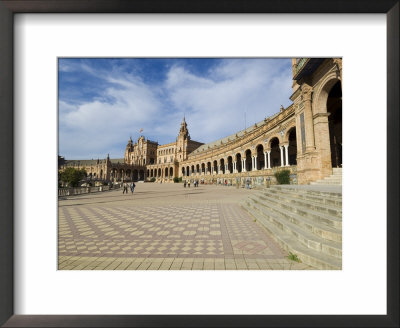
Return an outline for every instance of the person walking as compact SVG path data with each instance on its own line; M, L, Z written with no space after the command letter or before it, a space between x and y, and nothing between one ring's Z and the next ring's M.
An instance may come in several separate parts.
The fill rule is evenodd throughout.
M188 188L190 188L190 180L188 180Z
M186 188L186 181L185 179L183 186L184 184L184 188Z
M133 181L132 181L130 185L131 193L133 194L134 193L135 185Z
M128 187L126 182L123 182L123 194L128 193Z

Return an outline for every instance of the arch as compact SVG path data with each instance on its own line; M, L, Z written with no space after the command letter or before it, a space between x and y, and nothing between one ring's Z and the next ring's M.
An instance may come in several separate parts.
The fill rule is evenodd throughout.
M211 162L207 162L207 173L209 173L210 175L211 171Z
M217 160L214 160L213 162L212 169L213 167L213 172L217 173L216 174L220 173L218 171L218 165Z
M187 175L185 173L185 169L186 168L182 167L181 172L182 172L182 176L183 176Z
M288 155L289 165L297 165L297 148L296 131L296 127L291 127L293 128L290 128L287 134L288 146Z
M248 148L245 152L245 167L246 171L251 171L252 169L252 156L250 148L249 150Z
M331 89L328 95L326 107L329 114L328 118L329 130L330 145L331 155L331 161L332 167L342 167L342 90L341 81L339 80Z
M144 179L144 170L140 170L139 173L139 180L143 181Z
M172 179L173 175L173 167L170 167L169 172L170 170L170 174L169 174Z
M167 166L164 170L164 178L168 178L168 169Z
M203 174L204 176L205 172L205 163L202 163L201 166L201 174Z
M138 172L135 168L133 171L133 180L136 181L138 180Z
M237 153L235 156L236 160L236 169L238 173L242 172L242 157L241 153Z
M158 177L161 178L161 168L159 168L158 171Z
M190 174L189 175L190 169L188 165L186 168L186 176L189 176Z
M200 166L198 163L196 166L196 174L199 174L200 170Z
M320 113L327 113L327 102L329 94L334 85L342 81L338 77L336 72L332 72L326 76L322 81L319 86L315 91L314 97L312 97L316 100L313 102L312 112L313 110L313 115Z
M256 161L256 169L259 170L264 169L265 167L264 147L262 144L258 144L256 148L256 152L257 156Z
M270 155L271 165L269 166L274 167L281 166L281 157L280 142L279 138L275 137L270 140L270 145L271 153Z
M232 156L228 156L227 161L228 169L229 173L233 173L233 161Z
M222 174L225 174L225 162L224 158L221 158L219 161L220 167L220 171L221 169Z

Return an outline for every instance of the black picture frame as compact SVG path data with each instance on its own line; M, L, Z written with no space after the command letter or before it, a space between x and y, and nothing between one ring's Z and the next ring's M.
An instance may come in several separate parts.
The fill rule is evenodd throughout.
M0 197L0 323L5 327L151 327L156 326L189 327L207 326L260 327L399 327L399 170L399 9L399 0L273 0L269 1L255 0L131 0L91 0L87 1L61 0L40 0L36 1L0 0L0 107L1 111L0 128L0 178L1 184ZM387 243L387 315L317 315L285 316L273 315L231 316L217 315L209 316L145 315L141 316L81 315L14 315L13 296L14 275L13 264L13 204L14 198L13 177L14 173L13 150L13 26L13 18L15 13L384 13L387 17Z

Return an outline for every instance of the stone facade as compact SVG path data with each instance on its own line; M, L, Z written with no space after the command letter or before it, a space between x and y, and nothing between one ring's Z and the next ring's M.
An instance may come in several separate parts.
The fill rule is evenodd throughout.
M172 182L174 177L180 177L184 180L197 180L201 183L215 183L233 185L243 185L249 183L256 186L264 186L275 182L274 173L285 168L290 170L292 183L306 184L323 178L332 174L332 167L342 167L342 107L341 102L342 58L298 58L292 60L293 76L293 93L290 98L294 103L286 108L281 107L279 112L248 128L225 138L206 144L191 140L185 119L183 119L176 141L162 145L149 140L142 136L134 143L130 138L125 150L124 158L120 160L109 159L93 161L65 161L64 166L84 167L89 175L109 181L132 180L149 180L153 178L158 182Z

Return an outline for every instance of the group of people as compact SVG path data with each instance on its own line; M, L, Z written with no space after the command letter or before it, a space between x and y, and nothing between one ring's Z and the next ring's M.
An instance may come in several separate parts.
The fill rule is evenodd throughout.
M128 193L128 186L130 189L132 194L133 194L135 186L136 186L134 182L129 183L125 182L123 182L123 194Z
M190 188L190 184L191 184L190 180L186 181L185 179L183 186L184 184L184 188L186 188L187 185L189 189ZM195 187L198 187L199 183L198 179L197 181L196 179L193 183L194 188Z

